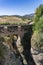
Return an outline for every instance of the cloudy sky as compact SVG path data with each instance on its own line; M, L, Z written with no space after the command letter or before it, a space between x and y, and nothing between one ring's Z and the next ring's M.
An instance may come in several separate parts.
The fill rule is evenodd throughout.
M41 4L43 4L43 0L0 0L0 15L22 15L34 13L36 8Z

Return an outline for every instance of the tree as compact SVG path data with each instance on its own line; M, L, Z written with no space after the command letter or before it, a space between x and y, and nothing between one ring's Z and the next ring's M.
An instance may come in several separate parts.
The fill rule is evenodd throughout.
M38 31L43 28L43 4L41 4L36 10L34 18L34 22L35 22L34 26L34 30L37 30Z
M43 4L39 6L36 10L34 18L34 22L35 22L33 27L34 31L33 37L32 42L33 40L32 44L32 46L33 44L35 48L35 46L39 49L43 49Z

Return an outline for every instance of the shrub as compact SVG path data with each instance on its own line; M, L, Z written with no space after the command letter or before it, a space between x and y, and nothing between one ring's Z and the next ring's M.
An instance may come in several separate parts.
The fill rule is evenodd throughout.
M0 62L4 57L4 50L2 44L0 42Z
M33 36L32 37L31 42L32 48L40 50L43 50L43 31L39 31L41 32L34 32Z

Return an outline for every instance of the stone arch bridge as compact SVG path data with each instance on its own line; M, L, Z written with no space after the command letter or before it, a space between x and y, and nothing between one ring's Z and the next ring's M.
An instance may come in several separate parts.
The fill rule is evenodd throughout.
M33 25L33 22L32 24L22 25L0 25L0 35L3 36L8 36L15 35L19 35L21 38L29 29L30 31L30 27L31 29Z
M32 29L33 23L29 23L31 24L21 25L0 25L0 36L9 36L16 35L18 38L16 42L16 46L14 40L12 43L14 49L15 47L17 52L16 53L19 57L20 55L20 57L22 64L23 65L35 65L35 63L32 57L30 49L31 49L31 37L33 32Z

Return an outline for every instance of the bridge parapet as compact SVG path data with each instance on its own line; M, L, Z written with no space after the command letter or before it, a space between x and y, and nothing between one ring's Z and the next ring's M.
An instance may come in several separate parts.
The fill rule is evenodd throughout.
M4 35L7 35L11 34L9 35L14 34L18 34L16 35L20 34L20 36L22 32L22 34L29 30L32 25L33 27L33 24L29 25L29 24L25 25L0 25L0 36L3 32Z

